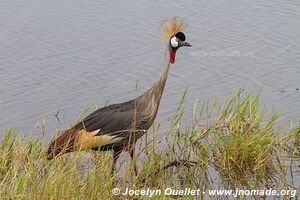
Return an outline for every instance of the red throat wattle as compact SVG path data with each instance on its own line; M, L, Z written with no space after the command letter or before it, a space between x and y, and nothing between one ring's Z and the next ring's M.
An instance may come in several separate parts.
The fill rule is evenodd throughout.
M175 61L175 57L176 53L172 51L170 54L170 62L172 65Z

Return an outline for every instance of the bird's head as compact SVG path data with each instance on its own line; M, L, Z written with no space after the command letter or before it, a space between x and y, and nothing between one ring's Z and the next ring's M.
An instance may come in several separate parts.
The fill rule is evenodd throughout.
M170 39L169 46L170 44L169 52L170 50L170 63L172 63L172 65L175 61L176 52L179 48L184 46L189 47L193 46L192 45L186 41L185 40L185 36L183 32L178 32L177 34L173 35Z
M185 42L186 37L184 33L183 32L187 25L187 24L182 21L183 20L179 20L176 18L174 18L168 21L165 21L161 28L162 39L170 41L169 42L169 48L170 58L170 62L172 65L175 61L176 52L179 48L184 46L189 47L193 46L192 45L186 41Z

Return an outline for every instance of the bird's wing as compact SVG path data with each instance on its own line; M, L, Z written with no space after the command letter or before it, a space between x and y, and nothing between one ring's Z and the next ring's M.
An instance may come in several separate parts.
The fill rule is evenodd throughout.
M116 136L123 132L124 132L131 128L133 124L136 111L136 103L135 99L130 101L118 104L115 104L101 108L97 110L89 115L84 119L75 125L74 128L79 129L84 129L89 132L93 132L99 130L99 132L95 135L105 135Z

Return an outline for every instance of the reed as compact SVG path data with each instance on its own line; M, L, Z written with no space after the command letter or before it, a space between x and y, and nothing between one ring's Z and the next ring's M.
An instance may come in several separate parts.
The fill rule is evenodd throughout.
M283 189L300 187L291 180L290 171L291 159L295 162L299 162L300 154L300 126L285 133L280 127L278 122L279 114L273 111L269 112L259 104L259 96L248 93L236 93L224 103L206 101L194 105L194 118L191 123L182 127L182 118L185 113L183 103L187 92L185 92L173 116L169 129L161 130L155 123L152 128L152 133L143 138L137 147L138 176L134 178L132 165L124 154L125 159L118 163L117 173L111 177L110 172L111 161L109 152L78 152L65 155L50 161L45 158L46 146L44 136L36 138L31 137L27 138L18 136L13 129L8 129L3 135L0 147L0 199L95 199L130 198L134 200L135 196L113 196L112 189L117 187L124 191L126 187L135 189L148 188L163 189L167 187L178 188L196 188L205 191L209 189L228 188L264 189L271 187ZM154 199L171 198L171 196L155 196ZM210 198L202 194L191 198ZM184 200L184 196L176 196ZM212 199L219 199L215 195Z

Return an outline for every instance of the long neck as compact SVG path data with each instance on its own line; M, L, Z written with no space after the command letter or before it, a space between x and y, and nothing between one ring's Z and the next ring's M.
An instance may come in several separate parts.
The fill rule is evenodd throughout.
M157 113L160 102L162 95L167 79L169 71L170 65L170 53L169 48L168 46L165 52L165 60L162 72L158 81L154 83L153 87L141 96L141 102L143 106L143 115L150 119L149 121L150 125L151 125Z
M160 101L160 100L162 96L163 90L164 90L167 79L169 73L170 65L170 60L169 45L166 49L165 54L165 60L162 72L161 73L159 80L154 84L152 89L156 98L156 101Z

